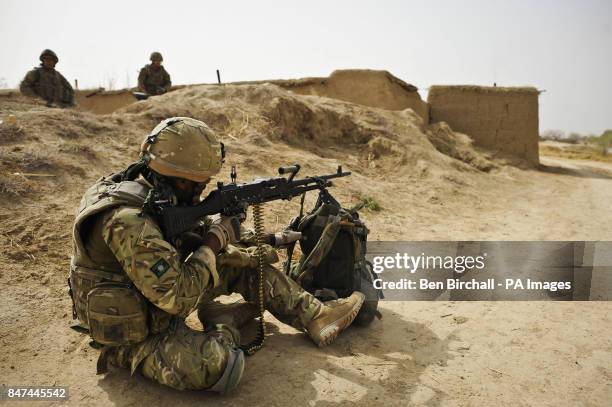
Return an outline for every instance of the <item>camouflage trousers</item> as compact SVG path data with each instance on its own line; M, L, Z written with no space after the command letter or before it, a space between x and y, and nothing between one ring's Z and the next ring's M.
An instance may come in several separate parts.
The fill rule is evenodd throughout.
M206 389L214 385L224 372L230 350L240 344L240 335L237 329L231 326L220 324L209 327L203 332L190 329L181 318L175 317L167 331L150 337L142 343L128 347L122 347L109 360L115 365L132 368L132 373L139 368L143 375L162 384L181 390L186 389ZM281 321L302 330L315 316L320 310L321 302L280 271L272 266L266 266L264 270L264 296L265 308ZM258 299L258 271L250 268L222 267L219 271L221 284L206 295L201 303L205 304L218 296L233 293L240 293L247 301L257 303Z

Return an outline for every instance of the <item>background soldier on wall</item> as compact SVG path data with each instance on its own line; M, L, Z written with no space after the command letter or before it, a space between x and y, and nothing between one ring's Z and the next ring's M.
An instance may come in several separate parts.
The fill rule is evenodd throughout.
M56 54L52 50L46 49L41 53L39 58L41 62L40 66L33 69L27 73L20 85L20 90L22 94L34 97L39 97L45 100L48 106L56 105L60 107L74 106L74 90L68 81L54 68L59 60Z
M171 86L171 81L170 76L162 65L163 57L159 52L153 52L150 56L151 63L144 66L140 71L138 79L138 86L139 90L150 95L160 95L168 92Z

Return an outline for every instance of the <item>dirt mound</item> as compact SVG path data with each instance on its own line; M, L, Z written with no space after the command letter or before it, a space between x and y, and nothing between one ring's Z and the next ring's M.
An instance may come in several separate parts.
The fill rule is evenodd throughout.
M315 96L296 95L277 86L266 83L253 85L200 86L181 89L156 98L131 105L116 113L150 119L151 124L173 115L190 116L203 120L215 129L230 148L234 147L245 153L252 143L262 148L281 143L286 148L299 148L303 154L313 155L317 158L348 159L353 168L366 173L373 168L389 168L396 165L398 171L402 172L419 159L429 161L432 167L450 165L447 157L443 158L431 144L427 128L418 115L409 109L398 111L368 107ZM480 155L466 143L463 147L464 154L449 155L472 164ZM467 150L471 151L472 156L468 157ZM447 128L448 135L453 132ZM258 155L265 150L259 149Z
M473 140L464 134L453 132L451 128L444 122L440 122L429 126L426 133L432 144L442 153L462 161L468 163L478 169L487 172L494 168L495 164L483 153L477 153L473 146Z
M136 102L135 98L132 94L132 90L126 89L114 91L94 90L81 90L75 92L75 98L76 102L80 108L98 114L109 114L120 108Z
M409 108L419 115L424 122L429 122L429 111L427 103L423 102L415 86L408 84L387 71L381 70L351 69L347 70L336 70L328 77L319 77L285 80L272 80L264 82L272 83L298 94L321 96L368 106L391 110L402 110Z

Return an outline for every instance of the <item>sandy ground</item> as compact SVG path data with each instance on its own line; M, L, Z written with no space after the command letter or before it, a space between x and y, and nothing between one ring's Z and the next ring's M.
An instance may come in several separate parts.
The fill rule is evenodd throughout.
M385 302L380 306L384 318L369 329L351 328L331 346L323 350L315 349L305 336L269 317L270 335L265 348L249 359L241 390L224 398L204 392L180 392L160 387L139 376L130 378L128 372L116 370L104 377L94 375L97 352L88 346L88 338L70 330L69 301L61 284L45 281L44 275L31 274L37 261L24 259L21 266L1 270L4 289L0 302L0 317L2 326L0 364L2 384L70 385L70 405L261 405L329 405L346 403L396 405L416 404L455 406L504 404L519 405L607 405L612 396L612 333L611 306L608 302L578 303L542 302ZM510 170L508 185L499 182L499 190L490 192L498 196L486 210L448 202L450 213L438 227L419 231L417 239L588 239L610 239L612 214L606 206L612 199L612 167L544 158L546 171ZM598 170L611 171L606 176Z
M24 200L3 195L0 204L0 285L0 384L70 386L70 399L65 405L91 406L104 405L303 405L320 406L342 404L373 405L483 406L500 404L532 406L606 406L612 398L612 305L608 302L381 302L382 319L367 329L352 327L326 349L316 349L305 335L281 324L268 314L269 337L265 348L249 359L240 390L224 398L207 392L177 392L117 369L103 377L94 375L98 352L88 346L89 338L69 329L72 322L66 282L73 212L83 190L101 174L128 164L141 135L137 129L150 127L153 118L128 113L99 121L91 116L69 113L63 116L41 110L33 120L32 106L22 111L12 105L21 123L38 120L36 126L24 123L26 142L5 139L0 150L1 173L28 166L30 172L49 173L55 177L27 179ZM415 129L411 139L388 138L417 150L418 160L409 155L397 157L397 161L368 161L372 151L366 151L368 168L359 167L364 157L360 150L318 152L316 147L246 135L250 143L240 144L241 132L231 125L238 130L227 137L230 148L240 156L240 177L249 179L263 169L252 157L257 156L273 166L303 160L318 172L327 171L340 160L356 173L338 184L337 195L346 204L361 190L376 198L384 210L362 213L376 240L612 240L612 165L543 156L540 169L520 169L502 164L486 174L440 154ZM281 225L298 209L295 201L288 207L271 204L266 211L270 229ZM359 117L371 117L382 122L409 117L345 105ZM24 153L41 144L51 152L33 164ZM312 112L331 102L305 98L303 103L317 103ZM132 127L122 133L117 126L129 118ZM64 150L80 153L72 161ZM402 163L397 172L392 171L396 162ZM72 135L77 124L80 136ZM60 136L51 132L61 127Z

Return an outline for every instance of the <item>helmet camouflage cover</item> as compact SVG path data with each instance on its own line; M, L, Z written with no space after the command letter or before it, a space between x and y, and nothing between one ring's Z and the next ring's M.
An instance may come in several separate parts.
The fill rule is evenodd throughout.
M152 61L156 60L163 61L163 57L162 57L161 53L157 52L152 52L150 56L150 60Z
M145 139L141 146L141 156L150 168L161 175L186 179L196 182L205 182L220 171L223 160L223 147L212 130L205 123L195 119L186 117L171 117L159 123Z
M59 60L57 56L53 51L49 49L46 49L42 51L39 57L39 59L42 63L43 57L48 56L49 56L55 59L56 64Z

